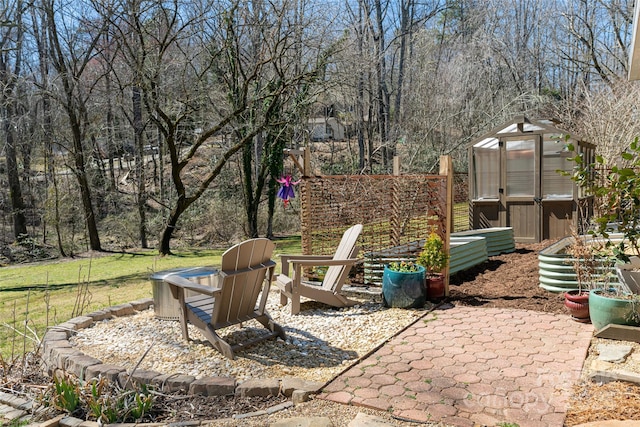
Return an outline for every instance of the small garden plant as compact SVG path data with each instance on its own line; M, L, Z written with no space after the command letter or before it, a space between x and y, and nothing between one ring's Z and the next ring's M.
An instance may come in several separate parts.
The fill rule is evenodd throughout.
M54 382L44 394L43 401L46 406L75 416L98 421L103 424L109 424L119 422L140 422L152 413L155 398L147 386L143 384L137 390L123 390L111 384L105 378L95 379L86 383L82 383L76 378L66 374L54 376Z
M414 262L410 261L399 261L395 262L390 262L388 265L388 269L392 271L409 273L410 272L416 272L420 271L419 265Z
M571 257L570 262L575 270L579 293L587 293L593 289L608 289L613 275L612 268L616 262L616 258L606 244L602 239L588 239L573 232L574 243L568 249L568 253Z
M587 234L604 242L603 249L594 256L602 265L604 260L612 264L616 262L628 264L630 255L640 255L640 175L640 143L637 136L620 155L619 159L610 164L600 155L595 156L594 162L590 162L585 159L583 153L579 152L573 144L567 144L567 149L575 154L569 160L576 164L572 173L564 172L563 175L569 175L573 181L577 183L587 197L593 197L593 210L595 214ZM638 295L629 295L627 290L613 284L606 283L601 294L613 297L638 300ZM621 240L610 240L610 234L615 232L623 235ZM586 264L584 257L575 264L578 266ZM597 250L590 245L590 250ZM581 271L576 267L578 275Z
M417 258L417 264L424 266L427 271L431 274L439 273L445 268L448 260L448 256L445 250L444 240L436 233L432 232L426 240L422 251Z

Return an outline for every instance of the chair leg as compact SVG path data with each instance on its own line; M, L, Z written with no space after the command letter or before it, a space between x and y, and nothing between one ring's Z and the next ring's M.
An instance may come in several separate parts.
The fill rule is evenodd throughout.
M206 337L209 342L221 353L226 357L232 360L235 360L235 355L232 347L217 334L210 325L207 325L207 329L202 331Z
M287 304L288 300L288 299L287 295L283 292L281 290L280 295L280 304L281 306L285 306Z
M179 309L179 320L184 341L189 341L187 313L186 305L184 299L184 292L180 288L181 294Z
M299 313L300 311L300 295L296 293L293 293L291 297L291 314L294 315Z
M264 315L257 317L256 320L261 323L264 327L274 333L279 337L284 340L286 339L286 334L283 328L277 323L268 315L264 313Z

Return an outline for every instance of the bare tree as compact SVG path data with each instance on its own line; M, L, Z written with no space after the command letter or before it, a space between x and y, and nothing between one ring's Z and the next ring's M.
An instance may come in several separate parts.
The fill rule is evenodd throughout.
M23 50L22 46L24 30L23 23L23 14L25 10L25 4L20 0L12 2L5 2L0 12L0 84L2 84L2 91L0 91L0 109L2 116L2 127L5 143L4 147L7 167L7 174L12 211L14 238L19 239L27 236L27 224L25 214L25 204L23 198L18 165L17 147L19 142L16 133L16 124L18 120L18 81L22 72L22 60Z
M63 24L73 17L79 17L71 12L71 5L58 5L55 0L42 0L42 7L46 14L49 47L51 51L50 60L61 86L59 92L54 92L54 98L63 108L67 116L71 137L71 153L73 157L73 163L71 167L79 187L89 242L91 250L102 251L93 203L91 187L87 171L87 162L85 154L85 146L90 123L87 108L87 102L90 95L90 85L82 80L91 61L95 57L97 47L106 27L105 23L96 22L94 28L81 27L82 32L77 32L72 28ZM80 18L79 23L88 23ZM58 14L65 14L64 18ZM77 1L74 6L78 6Z
M148 248L147 200L149 196L147 190L147 174L145 161L146 147L145 129L149 120L144 117L143 98L144 70L147 65L147 50L155 49L155 43L144 26L149 25L154 29L158 22L153 22L153 17L147 15L147 5L135 0L131 1L126 0L109 4L96 2L95 7L109 23L106 39L108 48L103 53L106 65L110 66L105 81L109 86L113 76L119 83L119 90L123 99L129 97L130 103L121 103L120 108L129 125L133 143L124 148L133 153L135 178L131 180L135 189L135 202L139 219L138 226L138 236L141 247ZM110 169L113 176L113 145L111 131L112 127L108 124L108 140ZM107 119L113 122L113 113L109 102ZM112 95L108 91L105 96L110 100ZM113 62L122 66L116 68L112 67Z
M262 133L280 124L277 112L282 102L292 96L299 85L318 76L320 66L312 64L296 73L290 70L288 54L295 37L284 26L287 15L276 8L270 12L276 28L262 27L264 32L247 33L250 23L238 2L221 9L222 4L211 2L173 2L168 3L149 3L144 10L121 7L111 26L116 32L114 36L134 61L128 61L129 67L135 66L136 83L142 90L142 99L149 118L160 132L169 158L174 195L164 230L160 239L159 250L161 254L170 254L170 241L182 214L202 196L234 155L255 142ZM201 161L210 148L211 138L229 132L235 136L211 164L204 169ZM261 38L252 47L260 49L260 55L248 55L249 36ZM200 132L194 133L192 124L196 124Z
M611 87L605 85L589 90L584 89L582 99L579 104L559 104L555 116L562 120L565 127L586 140L596 143L598 154L603 156L606 160L606 164L613 165L620 160L620 155L640 133L640 124L636 118L637 101L640 95L640 89L636 83L617 79Z
M246 132L251 132L256 121L265 123L266 128L242 149L242 168L245 209L247 220L247 234L252 237L258 237L258 216L260 206L264 200L264 188L269 187L268 195L272 213L275 204L276 184L275 179L279 177L282 170L283 149L295 133L294 120L300 120L307 109L313 92L312 87L316 84L325 60L321 59L318 64L308 64L308 58L302 56L302 52L310 49L321 50L322 46L311 46L308 41L300 38L300 29L309 27L311 19L299 10L300 5L296 2L287 2L277 5L257 1L240 7L235 14L243 17L242 33L232 30L236 36L233 60L235 65L228 67L227 76L233 76L232 69L247 70L260 69L252 83L252 92L277 94L266 99L260 104L254 103L239 117L233 120L233 128L237 140L243 139ZM237 75L234 80L226 79L229 98L236 109L245 101L237 96ZM325 39L316 35L321 40Z
M44 205L51 207L53 223L58 250L61 256L66 256L66 251L64 247L61 226L60 199L58 181L54 156L54 138L52 104L48 89L49 85L49 78L48 39L46 35L46 15L41 8L31 8L30 12L31 18L31 26L36 49L37 64L34 66L33 81L36 87L40 88L38 101L40 112L41 139L43 147L45 170L46 195L44 199ZM47 242L48 227L49 223L48 216L44 214L43 223L43 241Z
M556 40L558 48L558 56L580 74L580 83L588 87L592 83L603 82L607 84L613 84L618 77L626 75L628 53L627 49L630 44L631 30L633 19L633 1L627 0L580 0L566 5L561 15L565 18L565 36Z

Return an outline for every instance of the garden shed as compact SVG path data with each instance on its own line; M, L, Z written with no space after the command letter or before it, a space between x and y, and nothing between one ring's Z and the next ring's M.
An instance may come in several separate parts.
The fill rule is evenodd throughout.
M567 148L570 143L574 145L576 151L582 155L586 163L592 163L595 155L595 146L557 127L557 122L550 120L533 120L520 116L494 129L470 143L468 148L469 160L469 191L470 225L472 229L495 227L513 227L515 241L525 243L539 242L546 239L557 239L571 234L572 227L580 231L591 215L592 205L588 196L581 191L569 177L561 175L558 170L570 172L575 164L567 159L575 155Z

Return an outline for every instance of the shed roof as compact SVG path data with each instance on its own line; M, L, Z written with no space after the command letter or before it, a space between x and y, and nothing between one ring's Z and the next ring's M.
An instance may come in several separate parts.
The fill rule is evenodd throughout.
M497 147L500 137L505 136L511 136L546 133L556 134L560 137L570 133L557 127L557 121L550 119L530 119L524 116L517 116L511 121L503 124L495 128L469 143L469 147L480 148L485 148L489 149ZM572 139L584 142L581 138L571 134Z

